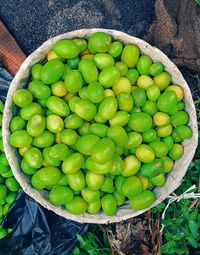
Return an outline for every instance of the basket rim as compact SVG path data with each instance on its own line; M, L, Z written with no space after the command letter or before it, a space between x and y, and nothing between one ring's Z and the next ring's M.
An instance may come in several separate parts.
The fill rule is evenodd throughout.
M84 29L74 30L51 38L46 41L30 55L26 58L12 81L8 92L4 110L2 130L3 138L3 144L5 149L5 153L7 157L14 175L14 176L24 191L44 207L67 219L73 220L82 223L91 223L104 224L118 222L134 217L141 214L160 203L180 185L182 179L185 174L190 163L194 155L198 141L198 132L196 111L189 87L178 68L164 53L154 46L151 45L143 40L133 36L131 36L123 32L111 29L95 28L90 29ZM12 96L15 91L23 81L24 74L24 70L28 71L28 67L34 64L35 56L44 52L46 48L53 44L57 41L65 38L84 37L98 31L107 32L113 37L121 41L122 39L128 41L136 43L141 51L141 44L145 50L143 52L147 51L152 52L160 59L164 60L168 65L165 64L166 70L169 65L173 71L181 81L181 85L184 89L186 97L189 101L189 106L191 110L189 112L192 123L193 136L190 140L193 146L188 145L189 149L188 151L184 153L183 157L188 157L185 161L183 160L184 165L182 169L183 173L177 181L172 173L172 180L174 180L173 187L167 187L165 193L158 197L154 203L150 207L143 210L137 211L132 210L123 214L119 214L121 207L118 208L118 215L108 216L101 214L92 215L87 213L80 215L73 215L63 208L53 205L42 196L40 191L33 189L29 183L24 179L24 175L19 168L19 161L16 165L17 158L12 147L9 143L9 137L10 133L9 128L9 123L12 116Z

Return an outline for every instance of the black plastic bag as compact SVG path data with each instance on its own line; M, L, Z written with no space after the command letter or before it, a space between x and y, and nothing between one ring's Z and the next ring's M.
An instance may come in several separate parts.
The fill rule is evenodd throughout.
M11 207L3 221L3 227L13 229L13 231L6 237L0 240L0 255L69 255L77 243L76 234L82 234L87 231L89 225L67 220L44 208L22 191L21 191L16 200ZM5 101L6 96L12 77L0 64L0 99Z
M77 222L67 220L62 217L57 216L54 212L49 211L41 206L30 197L21 191L17 199L12 206L9 211L5 218L3 224L5 228L13 228L13 231L5 238L0 241L0 255L65 255L70 254L73 249L76 245L76 234L83 234L88 228L88 224L81 224Z

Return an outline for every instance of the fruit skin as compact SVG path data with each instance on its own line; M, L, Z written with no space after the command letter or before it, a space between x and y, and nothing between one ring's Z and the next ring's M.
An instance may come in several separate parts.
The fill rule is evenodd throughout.
M106 215L111 216L115 214L117 209L117 204L116 200L114 196L110 194L106 194L106 195L102 197L101 202L102 207L103 211Z
M135 176L132 176L128 177L123 181L121 189L122 189L122 194L127 197L129 197L127 198L133 197L141 193L143 189L143 185L142 182L139 177Z
M155 157L155 154L153 150L150 146L145 144L143 144L139 145L136 149L136 155L138 159L144 163L149 163L153 161Z
M118 103L116 99L115 98L111 96L112 97L106 97L100 104L98 109L98 113L102 119L107 120L109 120L116 114L117 110Z
M67 104L64 100L59 97L55 96L52 96L48 98L47 102L47 106L49 110L50 110L57 115L62 116L60 117L65 117L69 115L70 111L69 112L69 108Z
M143 191L139 194L129 199L129 203L131 208L134 210L142 210L146 208L150 207L155 200L156 198L154 193L148 190L145 190Z
M162 112L164 112L168 113L173 110L173 109L177 103L178 101L177 97L175 93L176 92L170 91L166 91L161 94L162 95L158 98L157 105L158 109Z
M81 153L85 155L90 155L92 154L92 150L94 146L100 139L98 136L91 134L87 134L82 136L77 140L76 144L77 150Z
M33 174L31 181L33 187L35 187L35 182L39 181L38 182L42 185L41 186L42 189L50 185L56 185L59 180L61 176L61 173L59 169L55 167L45 167L38 170L38 171ZM36 187L37 189L39 188L37 187Z
M140 174L145 177L147 178L151 178L155 177L164 172L163 163L164 162L160 159L156 158L153 162L149 163L143 164L140 170Z
M77 196L76 196L68 203L66 203L66 207L69 212L76 215L82 214L86 212L87 208L87 204L81 197Z
M9 142L13 147L17 147L17 148L29 146L32 142L32 138L28 133L27 131L23 130L19 130L14 132L13 132L9 138Z
M87 171L86 176L86 183L88 187L92 190L99 190L103 184L104 180L104 175L101 174L97 174L90 171Z
M98 79L101 84L104 88L109 88L113 86L120 78L120 72L116 66L109 66L105 68L100 72Z
M107 52L111 44L111 36L108 34L104 32L97 32L93 34L89 37L88 44L88 48L91 53L96 53L94 52L103 53Z
M68 92L72 93L73 94L77 93L78 92L79 92L83 85L83 79L80 72L77 70L71 70L70 72L66 74L65 79L65 86Z
M28 86L28 90L32 93L35 98L40 99L46 99L51 95L51 91L49 87L50 86L45 85L45 84L38 80L34 80L30 82Z
M64 204L63 205L67 203L68 202L70 202L73 198L73 193L71 189L69 187L65 186L56 186L50 191L49 196L50 202L55 205L60 205Z
M133 130L139 132L144 132L150 130L152 126L152 119L150 115L146 113L142 112L135 112L130 115L130 120L129 118L128 126Z
M54 59L49 61L44 64L41 70L40 76L41 80L44 84L51 84L55 82L61 78L63 74L65 69L64 65L61 61L57 59Z
M81 99L76 102L75 101L74 111L78 116L87 121L91 121L94 117L96 114L96 105L87 100L86 100Z
M114 154L115 148L115 146L113 142L110 138L104 138L99 141L97 141L92 149L92 157L94 161L100 164L104 164L110 160L111 160Z
M85 81L88 83L96 81L98 77L98 71L94 61L89 59L83 59L80 61L78 66L81 73Z
M71 174L75 173L80 170L80 169L84 162L84 158L82 154L77 152L75 153L74 153L68 156L63 162L62 167L62 171L66 174Z
M125 63L126 64L128 68L133 68L136 64L139 58L139 49L137 45L131 44L129 44L125 46L122 52L121 57L121 61Z
M54 44L53 47L54 52L59 56L63 58L67 58L72 59L78 56L78 55L80 51L76 43L71 40L68 40L64 39L66 40L61 40Z

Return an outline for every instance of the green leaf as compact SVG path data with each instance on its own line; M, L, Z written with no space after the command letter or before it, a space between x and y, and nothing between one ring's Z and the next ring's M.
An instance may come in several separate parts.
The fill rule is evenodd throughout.
M193 236L193 237L197 238L198 236L198 226L195 221L191 220L189 220L189 228Z
M80 255L80 249L77 247L76 246L72 252L72 255Z
M188 240L192 247L193 246L195 248L199 247L198 246L198 244L196 240L191 236L187 238L189 239Z

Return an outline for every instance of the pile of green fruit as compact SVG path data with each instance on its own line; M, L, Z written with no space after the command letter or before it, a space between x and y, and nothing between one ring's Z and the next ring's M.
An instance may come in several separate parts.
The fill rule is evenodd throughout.
M190 116L185 111L184 92L181 86L172 83L171 75L165 71L162 62L152 62L151 57L141 54L138 46L133 44L124 45L118 41L112 42L111 36L104 32L96 32L87 39L79 38L58 41L48 54L47 59L44 63L38 63L32 66L30 79L27 88L18 90L14 93L13 101L17 108L17 115L13 117L10 123L11 134L9 140L11 145L19 149L21 169L24 173L31 176L30 182L33 188L49 192L49 201L55 205L64 205L71 214L82 214L86 212L93 214L98 213L101 208L106 215L114 215L118 207L129 201L130 207L135 210L140 210L149 207L155 200L155 196L152 190L153 186L160 186L164 185L167 173L173 169L174 161L182 157L184 149L181 142L192 137L192 131L187 125Z
M11 230L5 230L1 224L3 218L6 214L9 208L15 200L17 196L18 190L19 192L20 187L18 183L13 176L12 172L10 168L4 152L2 140L2 128L3 106L3 105L0 99L0 239L4 238Z

